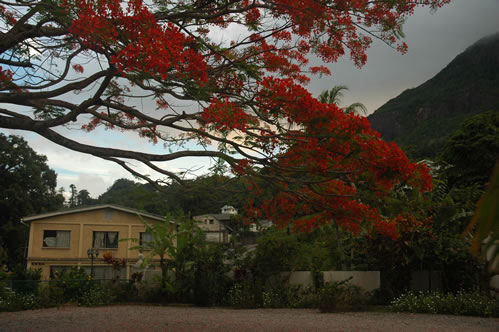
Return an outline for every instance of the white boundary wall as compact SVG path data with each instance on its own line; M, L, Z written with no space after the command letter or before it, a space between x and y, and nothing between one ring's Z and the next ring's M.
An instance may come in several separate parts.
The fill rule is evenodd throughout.
M380 271L323 271L324 282L336 282L345 280L351 277L350 284L358 286L367 291L371 291L380 287ZM289 279L289 283L293 285L312 286L313 282L311 271L296 271L291 273Z

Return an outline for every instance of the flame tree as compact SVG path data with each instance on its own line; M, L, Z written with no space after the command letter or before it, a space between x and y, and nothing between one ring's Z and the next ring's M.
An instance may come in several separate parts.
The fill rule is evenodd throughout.
M34 132L61 146L117 163L135 175L154 184L171 181L182 182L182 177L158 164L186 157L212 158L225 165L238 175L258 175L274 186L274 195L256 205L250 200L247 208L257 215L265 215L286 224L292 221L298 229L306 230L331 220L355 232L366 220L395 237L393 222L384 218L369 202L377 199L361 197L358 188L363 187L380 199L395 183L408 182L424 191L431 187L426 167L412 164L395 145L383 142L364 117L343 113L337 105L320 103L303 87L313 75L329 75L329 69L323 65L311 66L308 59L313 55L325 63L333 63L347 52L358 67L367 61L366 51L375 38L404 53L408 46L399 40L402 35L401 24L419 6L440 7L451 0L269 0L176 0L129 0L1 0L0 5L0 127ZM90 133L97 127L136 132L139 136L174 147L168 153L156 154L83 143L59 127L75 126ZM138 171L130 161L138 162L163 175L163 179L155 179ZM157 104L149 108L140 106L139 98L150 98ZM180 109L177 105L187 100L197 107ZM254 180L250 187L258 195L261 189ZM200 149L188 149L186 144L195 145Z

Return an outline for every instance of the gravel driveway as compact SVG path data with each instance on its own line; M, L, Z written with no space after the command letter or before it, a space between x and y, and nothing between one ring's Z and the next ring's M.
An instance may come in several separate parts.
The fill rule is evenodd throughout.
M0 313L0 331L121 331L256 331L421 331L499 331L499 319L457 316L366 312L324 314L312 309L272 309L238 310L223 308L210 308L158 306L120 305L118 306L97 307L91 308L74 306L9 313Z

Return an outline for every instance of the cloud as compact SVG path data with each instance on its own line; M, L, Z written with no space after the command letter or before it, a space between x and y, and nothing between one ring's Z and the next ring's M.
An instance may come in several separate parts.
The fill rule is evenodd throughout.
M414 16L409 17L404 27L405 39L409 47L408 53L403 56L379 41L375 41L369 50L367 64L361 69L356 68L346 56L337 63L330 66L332 76L312 81L309 88L316 96L322 91L330 88L334 85L345 85L349 87L350 91L346 93L343 101L345 105L355 102L363 102L371 113L379 107L405 90L420 85L435 75L441 70L455 57L469 46L481 38L499 31L499 21L497 17L499 10L499 1L493 0L470 1L466 0L454 0L449 4L439 9L432 14L428 8L418 8Z

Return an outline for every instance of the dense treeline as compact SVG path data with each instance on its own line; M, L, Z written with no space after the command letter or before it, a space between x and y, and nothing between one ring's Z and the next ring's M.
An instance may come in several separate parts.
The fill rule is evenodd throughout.
M219 213L222 206L228 204L240 209L243 205L247 194L247 185L245 180L237 178L230 178L225 176L213 175L197 178L196 180L188 181L186 185L175 184L158 190L149 184L145 184L122 178L115 181L113 185L104 193L96 199L89 198L84 205L80 199L75 206L102 204L116 204L160 215L165 215L169 213L176 215L180 214L193 216L208 213Z

